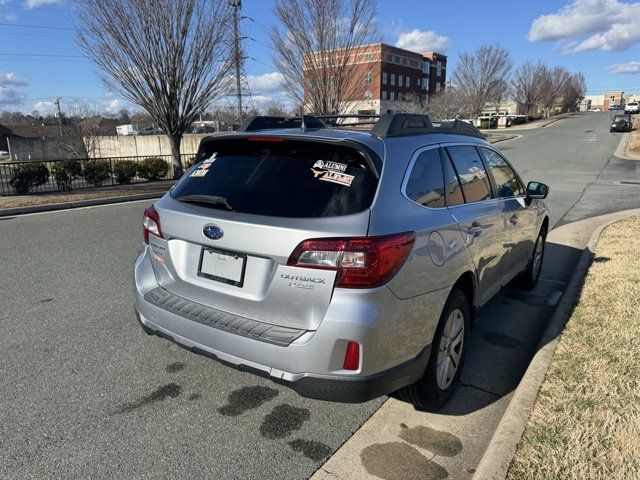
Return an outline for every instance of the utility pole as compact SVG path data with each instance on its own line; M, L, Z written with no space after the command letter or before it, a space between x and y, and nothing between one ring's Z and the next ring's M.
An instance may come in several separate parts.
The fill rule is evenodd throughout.
M229 0L229 4L233 9L234 37L234 58L236 82L236 91L238 114L238 124L242 124L242 102L241 79L241 59L242 53L240 47L239 24L239 17L238 12L241 7L241 0Z
M62 126L62 114L60 104L60 97L56 97L55 103L57 107L57 113L59 128L60 135L61 139L63 137Z

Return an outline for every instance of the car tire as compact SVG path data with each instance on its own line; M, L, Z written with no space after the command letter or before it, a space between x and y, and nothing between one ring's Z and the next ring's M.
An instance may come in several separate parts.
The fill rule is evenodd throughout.
M465 360L471 321L471 309L469 300L466 294L458 289L454 289L450 294L446 302L433 338L428 364L422 377L416 382L403 388L397 392L399 398L414 405L418 410L436 410L445 405L452 395L457 385ZM454 371L450 370L453 365Z
M521 289L528 290L534 289L538 282L542 268L544 257L546 242L546 232L545 228L542 228L536 240L533 251L526 268L520 275L518 283Z

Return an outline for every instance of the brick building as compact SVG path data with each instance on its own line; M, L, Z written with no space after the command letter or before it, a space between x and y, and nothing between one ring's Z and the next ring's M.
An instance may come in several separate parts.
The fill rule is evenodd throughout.
M360 46L349 63L354 67L351 73L352 82L346 90L348 94L341 104L341 113L391 113L406 109L408 102L428 102L429 96L439 93L445 89L447 56L434 52L418 53L381 43ZM305 89L309 88L309 82L305 82Z
M610 106L615 105L625 105L624 98L624 92L620 91L613 91L611 92L605 92L604 97L603 110L607 110Z

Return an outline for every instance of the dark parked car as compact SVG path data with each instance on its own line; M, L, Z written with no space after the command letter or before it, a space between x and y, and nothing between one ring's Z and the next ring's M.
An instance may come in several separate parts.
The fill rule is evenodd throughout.
M618 131L621 132L628 132L633 129L633 125L632 116L629 114L619 114L614 116L610 128L610 132Z
M620 110L624 110L624 106L622 105L611 105L608 109L608 110L613 111Z

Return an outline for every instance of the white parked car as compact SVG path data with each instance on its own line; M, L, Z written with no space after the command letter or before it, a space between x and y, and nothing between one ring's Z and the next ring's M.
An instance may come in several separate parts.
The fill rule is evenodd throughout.
M640 106L638 102L630 102L625 105L625 110L624 108L625 113L632 114L636 114L640 113Z

